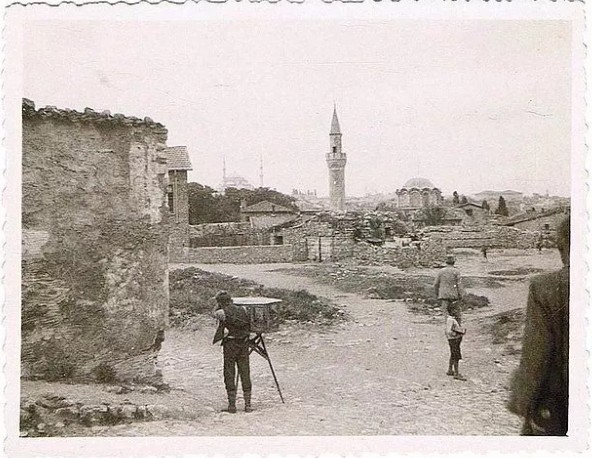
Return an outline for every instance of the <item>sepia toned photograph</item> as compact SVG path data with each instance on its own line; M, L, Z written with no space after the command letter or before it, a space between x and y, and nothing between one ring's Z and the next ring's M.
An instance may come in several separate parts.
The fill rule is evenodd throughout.
M570 305L582 318L586 304L581 271L570 270L570 263L583 266L583 135L583 110L575 102L582 75L573 58L580 53L573 21L562 19L485 20L477 18L309 17L215 20L70 19L62 16L22 21L20 92L11 99L21 112L13 120L21 153L6 171L19 169L12 203L19 225L16 309L18 408L18 441L31 443L50 438L273 436L553 436L573 439L586 420L569 407L583 394L584 384L570 380L573 342L578 338L578 359L584 354L583 321L570 327Z

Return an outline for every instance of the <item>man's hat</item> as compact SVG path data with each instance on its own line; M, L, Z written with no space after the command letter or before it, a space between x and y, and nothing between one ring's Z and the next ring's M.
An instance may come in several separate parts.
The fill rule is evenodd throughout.
M215 298L217 302L222 303L229 303L233 302L231 297L227 291L221 291L216 294Z
M452 265L455 263L455 259L454 255L447 255L446 259L446 263Z

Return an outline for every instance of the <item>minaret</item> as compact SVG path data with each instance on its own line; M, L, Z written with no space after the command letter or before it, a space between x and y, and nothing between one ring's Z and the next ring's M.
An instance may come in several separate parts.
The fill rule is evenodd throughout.
M262 154L260 154L260 168L259 172L260 184L260 188L263 188L264 186L263 173L263 161Z
M329 169L329 187L330 201L332 210L341 212L345 211L345 176L344 172L346 163L346 154L342 152L341 133L335 105L334 108L330 133L330 152L326 154L326 158Z
M222 172L223 172L222 182L221 189L222 187L222 192L225 192L226 190L226 165L225 156L223 156L223 168Z

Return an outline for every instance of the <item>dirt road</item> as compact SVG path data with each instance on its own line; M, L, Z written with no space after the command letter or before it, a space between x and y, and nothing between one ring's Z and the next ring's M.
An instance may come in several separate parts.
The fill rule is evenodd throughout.
M169 330L160 358L166 380L191 402L202 405L206 413L195 421L157 421L109 427L99 434L105 435L427 435L513 435L519 432L520 420L505 409L508 379L517 362L517 356L504 356L501 346L492 345L490 336L482 333L481 324L488 315L523 305L526 297L527 280L508 282L507 286L486 291L494 306L465 316L468 333L463 343L461 370L469 379L465 383L446 376L448 349L443 333L443 319L410 314L404 302L361 298L358 294L343 294L331 286L315 283L312 279L278 272L284 265L197 265L203 269L254 280L267 286L306 290L330 298L345 308L350 317L349 321L331 328L320 328L306 325L288 327L267 337L268 346L286 401L281 403L266 362L255 354L251 357L255 412L232 415L219 412L225 404L225 393L222 382L222 354L220 346L212 346L213 323L194 332ZM477 256L464 261L466 271L473 275L496 268L510 268L517 262L510 255L483 266ZM538 258L530 256L527 263L549 269L559 267L555 254L548 253Z

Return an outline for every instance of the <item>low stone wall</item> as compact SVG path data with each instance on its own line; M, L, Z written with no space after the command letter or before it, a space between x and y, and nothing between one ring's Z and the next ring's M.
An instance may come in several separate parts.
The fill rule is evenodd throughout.
M361 242L355 245L353 251L352 261L360 265L390 265L405 268L415 266L422 266L429 267L435 264L441 263L445 260L446 252L446 247L440 243L422 243L421 246L395 247L374 246L370 244Z
M293 259L293 249L292 245L271 245L267 246L248 246L226 247L212 247L171 249L170 254L170 262L216 264L220 263L239 264L253 264L268 263L291 262Z
M272 244L269 232L265 229L251 227L250 222L228 222L226 223L212 223L189 226L189 246L193 248L211 247L238 246L271 245Z
M481 248L484 246L491 248L514 248L523 249L534 248L539 235L537 232L527 231L512 227L500 226L477 226L475 227L445 227L429 228L424 231L425 236L435 243L439 241L448 248Z

